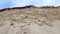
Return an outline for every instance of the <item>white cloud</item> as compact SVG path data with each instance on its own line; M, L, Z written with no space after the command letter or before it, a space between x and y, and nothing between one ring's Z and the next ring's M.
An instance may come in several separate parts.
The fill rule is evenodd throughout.
M8 1L12 3L9 3L13 5L10 7L19 7L29 5L34 5L39 7L40 6L48 6L46 5L50 6L55 4L55 3L58 5L60 5L60 4L57 4L56 1L57 0L0 0L0 7L8 2ZM55 5L55 6L56 6L57 5Z
M55 0L44 0L43 3L43 5L49 5L47 6L52 5L55 3Z
M13 0L12 2L14 7L15 5L15 7L18 6L19 7L20 6L24 6L30 4L28 3L32 1L30 0Z
M13 6L15 6L16 8L16 6L20 7L21 6L32 5L39 6L40 5L42 1L40 0L12 0Z
M24 6L31 4L36 5L34 6L46 6L49 5L47 6L52 5L55 3L55 0L42 0L43 1L40 0L12 0L13 6L19 6L17 7ZM41 3L42 1L44 2L40 5L40 1ZM36 4L34 4L34 3L35 3Z

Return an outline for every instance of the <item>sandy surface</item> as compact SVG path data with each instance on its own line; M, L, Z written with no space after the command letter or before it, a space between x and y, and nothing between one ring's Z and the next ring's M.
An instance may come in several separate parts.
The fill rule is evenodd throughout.
M60 9L59 8L55 9L49 8L51 9L46 8L48 9L36 8L26 8L24 9L16 9L6 10L2 12L0 12L0 34L60 34Z

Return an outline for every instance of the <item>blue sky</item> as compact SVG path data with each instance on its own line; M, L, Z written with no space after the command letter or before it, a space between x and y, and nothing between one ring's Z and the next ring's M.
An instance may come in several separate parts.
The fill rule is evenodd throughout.
M15 7L19 7L29 5L34 5L38 7L41 6L60 6L60 0L0 0L0 8L4 8Z

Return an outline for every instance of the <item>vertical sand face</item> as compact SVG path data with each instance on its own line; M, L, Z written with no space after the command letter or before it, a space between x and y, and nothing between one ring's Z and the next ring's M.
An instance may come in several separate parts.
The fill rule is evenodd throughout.
M12 9L6 10L2 12L0 12L0 34L60 34L60 8L40 8L28 7L30 8L20 9L22 8L18 9ZM23 8L24 8L24 7L23 6Z

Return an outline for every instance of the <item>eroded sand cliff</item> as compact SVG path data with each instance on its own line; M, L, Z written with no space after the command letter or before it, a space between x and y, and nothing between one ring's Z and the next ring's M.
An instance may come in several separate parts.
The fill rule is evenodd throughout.
M8 8L0 10L0 34L60 34L60 7L41 7L29 6L25 6L27 7L22 7Z

